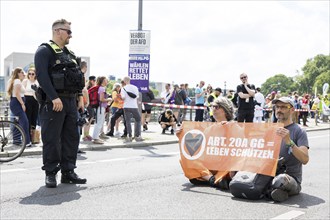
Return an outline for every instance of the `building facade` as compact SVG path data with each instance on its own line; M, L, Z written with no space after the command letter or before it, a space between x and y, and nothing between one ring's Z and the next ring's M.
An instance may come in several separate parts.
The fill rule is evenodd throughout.
M0 78L0 94L4 94L6 92L7 84L7 83L10 78L13 69L17 67L21 67L26 72L27 72L29 68L34 66L34 53L28 53L14 52L7 56L4 60L3 78L4 79ZM83 60L87 61L88 69L85 77L87 80L90 74L90 58L88 57L82 57L82 61Z

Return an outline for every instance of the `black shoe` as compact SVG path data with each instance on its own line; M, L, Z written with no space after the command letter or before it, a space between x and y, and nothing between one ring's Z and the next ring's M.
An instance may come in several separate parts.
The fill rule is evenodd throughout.
M165 134L165 129L163 129L162 134Z
M174 130L172 128L171 130L171 134L173 135L174 134Z
M276 202L282 202L288 199L289 195L288 197L288 192L285 191L280 189L274 189L271 193L271 198Z
M199 180L195 178L193 179L189 179L190 183L192 183L194 185L198 186L205 185L209 185L209 183L210 182L206 181Z
M143 130L145 131L149 129L148 128L146 122L143 126Z
M55 188L57 187L56 174L54 173L47 173L46 176L45 180L45 184L47 188Z
M86 152L81 150L82 149L78 149L78 152L76 153L82 154L86 154Z
M215 187L215 176L211 176L208 182L210 186Z
M63 172L61 178L61 183L79 184L85 184L87 181L87 179L85 179L79 178L77 174L73 171L66 171L68 172Z
M229 190L229 182L231 182L227 179L223 179L220 181L216 184L215 183L215 187L216 187L223 190Z
M114 137L114 136L113 132L110 132L110 131L106 133L106 136Z
M122 138L126 138L127 136L127 134L124 134L120 137Z

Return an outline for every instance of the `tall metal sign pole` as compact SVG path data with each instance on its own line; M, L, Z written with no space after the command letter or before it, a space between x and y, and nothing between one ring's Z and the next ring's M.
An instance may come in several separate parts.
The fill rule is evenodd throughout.
M141 32L142 28L142 12L143 0L139 0L139 5L138 20L138 30L140 30Z
M142 99L142 93L147 93L149 90L149 76L150 54L150 31L142 30L142 12L143 0L139 0L138 21L138 30L131 30L130 33L129 56L128 75L131 79L131 83L139 88L140 96L138 102L139 109L141 109Z
M150 30L142 30L142 0L139 0L138 30L131 30L130 33L129 59L128 75L131 79L132 84L138 87L139 91L146 94L149 90L149 76L150 54Z

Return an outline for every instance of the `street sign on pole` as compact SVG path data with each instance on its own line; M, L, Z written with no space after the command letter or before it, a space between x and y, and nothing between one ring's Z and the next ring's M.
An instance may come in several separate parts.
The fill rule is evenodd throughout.
M129 60L128 75L131 79L131 84L137 86L140 92L144 93L149 91L149 78L150 56L150 31L144 31L134 30L130 32L130 39L129 56Z

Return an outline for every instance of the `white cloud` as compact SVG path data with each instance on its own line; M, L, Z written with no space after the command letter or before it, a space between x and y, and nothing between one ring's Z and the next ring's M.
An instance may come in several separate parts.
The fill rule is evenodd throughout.
M168 1L143 1L143 29L151 31L151 46L150 81L157 81L181 83L187 82L193 87L199 80L204 80L215 87L219 86L223 88L225 80L229 88L235 88L239 81L239 74L243 72L247 73L251 82L258 86L268 78L278 73L286 74L292 76L303 67L307 59L321 53L329 55L329 1ZM98 75L115 74L118 78L127 75L129 30L137 29L138 21L138 0L135 1L52 1L48 2L36 1L1 1L1 61L12 52L34 52L39 44L50 39L51 35L50 27L53 21L62 17L72 22L73 37L69 45L76 54L91 57L91 74Z

